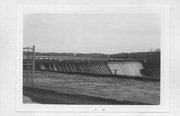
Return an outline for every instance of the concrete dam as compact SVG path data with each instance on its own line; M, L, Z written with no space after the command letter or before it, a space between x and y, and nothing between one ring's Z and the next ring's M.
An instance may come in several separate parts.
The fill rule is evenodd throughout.
M36 56L35 59L35 70L40 71L50 71L54 72L71 73L77 73L82 74L80 73L91 74L110 74L108 75L114 74L118 75L137 76L142 76L140 72L140 70L144 68L142 64L142 60L128 59L116 59L104 57L85 57L67 56L54 56L56 57L50 56ZM24 64L27 64L28 59L24 58L23 63ZM26 71L27 67L27 66L25 65L23 67Z

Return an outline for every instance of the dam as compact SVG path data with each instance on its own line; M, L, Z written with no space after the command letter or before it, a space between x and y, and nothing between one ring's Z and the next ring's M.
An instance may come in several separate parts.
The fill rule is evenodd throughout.
M86 57L70 56L35 56L35 70L40 71L49 71L54 72L69 73L88 74L98 74L107 75L105 74L112 75L117 75L136 76L142 76L140 72L142 68L143 69L144 68L142 63L143 61L144 60L134 59L122 59L103 57L94 57L90 56ZM27 63L28 60L24 57L23 60L23 64ZM25 70L28 68L26 67L28 66L24 65L23 68Z

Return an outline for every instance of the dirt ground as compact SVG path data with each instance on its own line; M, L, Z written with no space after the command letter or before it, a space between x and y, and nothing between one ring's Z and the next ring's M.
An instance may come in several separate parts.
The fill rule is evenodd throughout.
M106 77L97 77L85 75L70 74L66 74L50 72L45 72L39 71L35 73L34 85L41 85L43 86L55 88L58 92L70 94L77 94L91 96L105 98L107 98L122 101L130 101L141 102L150 104L154 104L158 105L160 102L160 82L143 81L130 79L118 79ZM24 81L26 77L26 74L24 74Z

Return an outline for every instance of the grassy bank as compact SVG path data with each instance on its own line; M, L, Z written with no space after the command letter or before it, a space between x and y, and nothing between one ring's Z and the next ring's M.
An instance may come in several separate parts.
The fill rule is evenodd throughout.
M160 82L144 81L137 80L131 79L120 79L105 77L98 77L90 75L67 74L58 73L52 72L44 72L40 71L35 73L34 85L37 86L42 86L46 88L50 88L54 91L60 93L74 95L72 94L77 95L88 96L106 99L111 99L119 101L129 101L139 103L156 104L157 106L160 102ZM37 92L36 92L31 95L39 96ZM25 73L24 76L24 82L26 78L26 77ZM46 96L49 96L50 98L50 94ZM44 97L46 98L45 94Z

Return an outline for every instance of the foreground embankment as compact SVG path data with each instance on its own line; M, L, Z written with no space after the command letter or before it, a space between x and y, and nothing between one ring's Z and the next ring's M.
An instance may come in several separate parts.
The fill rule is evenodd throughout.
M77 101L76 103L72 102L75 100L73 98L77 96L78 99L78 95L83 96L85 97L80 97L80 98L87 99L85 98L89 99L90 96L93 100L97 98L108 99L118 101L130 101L132 101L127 103L138 104L142 103L158 105L160 102L160 82L146 81L137 80L131 79L120 79L105 77L100 77L89 75L67 74L51 72L39 71L35 73L34 84L37 87L42 87L41 90L35 90L35 92L25 89L24 94L32 99L39 99L37 98L46 99L50 98L54 99L57 97L53 98L54 94L47 92L43 92L44 90L48 90L48 88L53 91L61 94L54 95L61 99L61 97L59 97L64 95L64 98L62 96L62 99L68 99L64 101L66 102L57 102L55 99L55 102L53 100L47 103L57 103L62 104L60 103L75 104L91 104L88 101L84 102ZM91 103L94 104L101 104L100 102L96 101ZM24 72L24 82L26 82L26 75ZM107 104L112 104L112 102L104 102ZM45 102L41 102L39 103L43 103Z
M23 94L31 98L32 101L25 103L31 103L36 102L34 103L51 104L86 104L90 105L97 104L102 105L100 104L108 105L113 104L130 105L149 105L151 104L140 102L133 101L129 101L123 100L125 101L120 101L112 99L91 96L76 94L72 94L62 93L55 91L56 90L50 87L40 86L29 86L25 85L23 88Z

